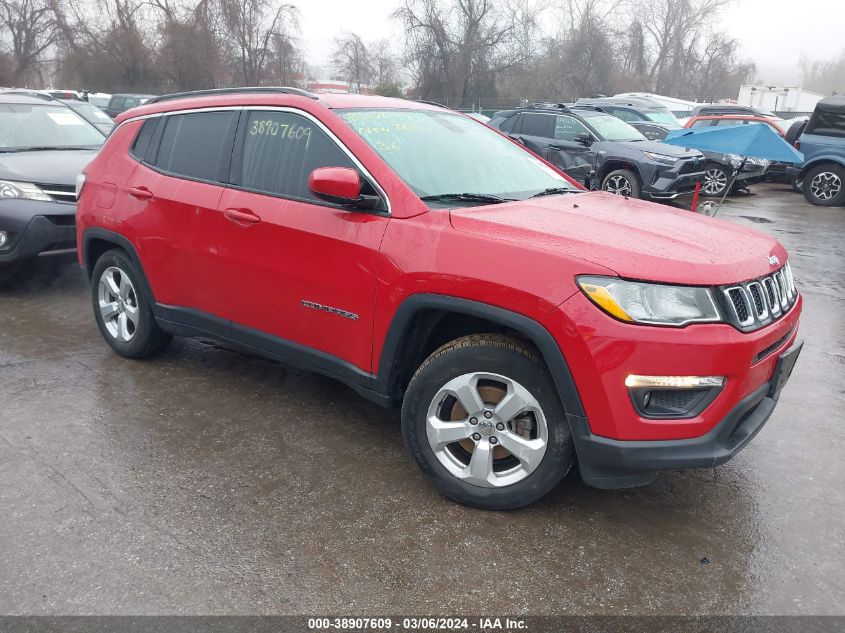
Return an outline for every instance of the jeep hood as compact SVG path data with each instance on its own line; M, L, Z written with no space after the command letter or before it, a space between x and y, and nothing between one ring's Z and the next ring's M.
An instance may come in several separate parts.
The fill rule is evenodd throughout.
M36 183L74 186L77 176L82 170L94 157L98 150L81 150L58 150L28 151L0 153L0 179Z
M527 248L552 251L609 269L622 277L691 285L721 285L761 276L774 270L767 258L774 254L782 264L786 261L786 252L777 240L760 232L725 221L644 201L629 199L603 192L585 192L479 207L452 209L450 215L454 229L497 240L505 240L522 244Z

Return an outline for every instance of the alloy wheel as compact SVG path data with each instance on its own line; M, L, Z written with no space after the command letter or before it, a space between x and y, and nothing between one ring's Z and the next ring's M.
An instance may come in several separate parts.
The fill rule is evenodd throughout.
M482 487L502 487L514 484L528 477L542 462L548 443L548 427L546 418L538 401L524 386L506 376L476 372L458 376L440 388L432 400L427 412L426 431L430 447L440 464L455 477L467 483Z
M631 184L627 178L621 175L616 175L609 178L604 185L604 190L614 194L626 196L631 196L632 192L632 188Z
M716 168L712 168L707 170L706 169L701 189L707 195L715 196L721 194L727 186L728 180L727 175L723 170Z
M814 176L810 184L810 190L813 196L820 200L831 200L839 194L842 188L842 182L840 178L836 173L830 172L820 172Z
M135 336L140 318L137 294L133 285L127 274L118 267L108 267L101 275L98 287L98 303L101 316L106 329L112 337L121 342L128 343Z

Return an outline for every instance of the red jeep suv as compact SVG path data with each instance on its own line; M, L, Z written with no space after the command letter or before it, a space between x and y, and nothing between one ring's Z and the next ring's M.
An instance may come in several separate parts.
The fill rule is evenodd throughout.
M78 181L78 253L92 283L93 312L103 337L116 352L132 359L160 352L174 335L213 337L245 350L332 376L381 406L400 406L404 442L428 479L447 497L480 508L505 509L529 504L550 491L577 462L584 482L601 489L650 483L658 470L716 466L734 456L765 425L801 348L797 333L801 305L784 248L770 236L716 219L601 192L587 192L520 145L471 118L435 105L372 96L311 94L294 88L220 90L164 96L118 116L115 131Z

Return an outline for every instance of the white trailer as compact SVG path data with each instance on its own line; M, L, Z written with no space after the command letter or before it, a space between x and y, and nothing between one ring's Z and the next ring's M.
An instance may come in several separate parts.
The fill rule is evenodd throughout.
M758 85L742 85L740 89L737 104L751 106L774 112L812 112L817 102L825 96L799 87L782 87Z

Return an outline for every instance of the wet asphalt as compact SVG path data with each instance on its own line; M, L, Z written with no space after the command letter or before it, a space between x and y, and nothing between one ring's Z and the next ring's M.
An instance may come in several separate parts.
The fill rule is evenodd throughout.
M806 300L800 335L807 341L795 372L766 428L733 461L714 470L665 473L647 488L611 492L588 489L572 474L552 495L530 508L510 513L489 513L462 507L436 495L404 453L397 412L381 410L330 379L233 352L202 341L177 340L161 358L127 361L110 352L94 324L85 277L71 258L43 259L20 282L0 291L0 614L583 614L845 614L845 276L845 209L816 209L783 186L768 185L730 201L719 215L777 236L790 252L796 281Z

